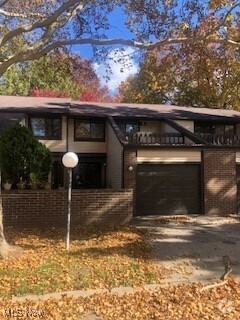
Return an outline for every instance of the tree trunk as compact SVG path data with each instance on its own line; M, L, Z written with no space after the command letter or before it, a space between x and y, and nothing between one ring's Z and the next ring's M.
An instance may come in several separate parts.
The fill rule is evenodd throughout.
M11 247L7 242L4 235L3 222L3 213L2 202L2 198L0 194L0 255L1 257L5 257L11 250Z

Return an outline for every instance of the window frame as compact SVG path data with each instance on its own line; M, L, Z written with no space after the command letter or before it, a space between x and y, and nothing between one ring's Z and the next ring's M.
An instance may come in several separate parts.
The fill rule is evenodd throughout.
M206 121L194 121L194 133L205 133L203 132L198 132L196 131L197 127L200 124L208 126L214 128L214 132L207 132L213 134L217 134L216 131L216 126L224 126L224 133L222 134L228 134L228 132L226 132L226 126L233 126L233 129L234 133L232 134L236 134L236 124L234 123L217 122L213 122L209 121L205 122Z
M32 115L28 117L28 126L32 133L33 133L34 137L40 140L62 140L62 116L58 116L50 115L52 116L42 115ZM51 122L51 133L50 135L48 134L44 136L39 136L34 134L31 121L33 119L44 119L45 128L46 130L46 120L50 120ZM57 136L53 136L53 130L52 132L53 125L53 121L55 120L60 120L60 128L59 132ZM48 130L47 130L48 132L50 131Z
M105 119L93 118L87 118L89 119L83 118L74 118L74 141L90 141L101 142L105 142ZM102 124L103 126L103 137L95 138L97 137L85 137L77 138L76 136L77 122L90 124L90 135L91 133L91 125L94 124Z
M124 134L129 134L137 132L141 131L140 130L140 124L138 120L123 120L125 121L120 121L119 120L118 125L121 131L124 126ZM127 132L126 128L127 128L128 125L133 126L131 125L136 125L137 127L137 131Z

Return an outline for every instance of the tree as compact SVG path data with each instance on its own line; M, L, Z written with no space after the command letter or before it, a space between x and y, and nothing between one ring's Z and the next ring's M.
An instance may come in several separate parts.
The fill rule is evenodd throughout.
M240 81L239 52L234 48L226 45L206 44L194 44L190 45L181 45L160 51L156 50L147 54L143 59L138 74L131 78L125 83L121 84L119 89L123 102L158 103L170 103L176 105L186 105L198 107L218 108L239 109L240 93L239 89Z
M182 62L182 67L178 66L178 77L176 77L175 86L175 93L173 97L173 103L180 105L188 105L198 107L229 109L240 110L240 75L239 52L233 48L225 45L210 45L206 46L198 45L192 46L184 46L176 56L178 59L178 63Z
M91 60L82 59L78 54L69 54L62 50L55 50L46 56L34 61L19 64L15 66L11 66L5 73L0 82L0 93L12 95L36 96L49 97L70 97L74 100L109 102L112 98L107 88L108 87L101 87L100 80L95 71Z
M83 0L0 0L0 78L11 66L22 62L39 59L58 47L89 44L94 45L94 52L99 54L99 59L107 55L108 51L96 49L115 45L128 46L148 50L174 44L200 43L204 41L208 43L227 43L233 46L239 46L239 33L238 22L239 14L237 10L240 6L240 2L235 0L211 0L204 3L200 0L187 0L182 2L171 0L100 0L89 1ZM129 39L109 39L111 28L110 18L111 14L118 6L126 17L125 24L131 33ZM206 29L199 28L205 23Z
M51 153L43 144L39 142L27 128L18 124L15 125L3 133L0 139L0 166L3 179L4 177L11 180L15 183L21 179L29 180L32 173L39 174L46 177L51 169L52 164ZM0 204L0 255L3 256L11 249L5 239L3 231L2 216L2 201Z
M30 173L34 172L46 177L50 171L52 163L51 154L47 147L37 140L28 128L19 124L16 124L9 129L5 131L2 135L0 139L0 161L2 176L12 180L12 182L16 184L21 178L24 180L29 180Z
M141 103L160 104L165 103L170 100L168 96L169 88L169 81L166 79L172 79L173 71L170 66L167 55L164 58L164 64L158 55L158 50L150 51L150 52L144 56L140 64L139 72L135 75L130 77L126 82L121 83L119 87L119 91L121 98L122 102ZM175 63L172 67L176 67Z
M170 0L117 0L113 1L107 0L96 1L74 0L38 0L34 1L26 0L0 0L0 76L4 74L11 65L30 60L38 59L58 47L89 44L95 46L109 46L114 45L131 46L141 49L149 49L160 48L166 45L194 43L205 41L205 43L227 43L234 46L239 46L239 31L238 24L240 2L236 0L210 0L205 3L200 0L187 0L183 2ZM110 18L116 8L120 8L125 16L125 24L131 33L130 39L109 39L111 29ZM201 27L204 23L206 27L203 31Z

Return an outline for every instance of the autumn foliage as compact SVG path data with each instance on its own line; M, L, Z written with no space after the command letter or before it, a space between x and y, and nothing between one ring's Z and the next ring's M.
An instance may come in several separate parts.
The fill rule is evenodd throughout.
M102 102L111 102L114 98L106 86L102 86L93 66L92 61L83 59L77 54L69 54L63 50L57 50L52 53L36 61L15 66L9 69L5 74L0 85L0 92L4 94L17 95L27 95L37 97L51 97L64 98L68 97L74 100Z
M37 87L35 87L29 90L29 96L38 97L44 97L61 98L65 98L70 96L70 94L57 91L51 91L47 89L40 89Z
M175 320L223 319L231 320L240 318L240 284L238 279L229 277L225 284L219 287L202 291L203 284L198 283L184 284L158 284L167 275L166 270L152 261L149 233L145 230L132 227L74 227L72 230L70 252L66 251L64 242L65 230L52 228L43 230L37 229L31 229L15 230L11 228L7 229L8 238L9 242L19 245L24 249L24 254L0 261L1 276L0 281L0 299L1 319L9 318L24 319L33 318L49 320L58 319L72 320L85 319L98 319L109 320L114 319L133 320L147 320L151 319L162 320L168 319ZM59 295L32 296L24 297L25 295L34 294L50 293L59 291ZM102 289L101 293L95 291L65 292L71 290L89 289ZM113 289L120 286L128 287L121 291ZM188 219L180 219L176 221L189 223ZM157 285L146 287L148 283L158 283Z
M240 74L238 50L229 46L219 45L211 45L203 43L172 46L160 51L155 50L146 54L141 62L139 73L120 85L119 89L123 102L144 103L169 103L174 105L178 105L213 108L236 109L240 109L240 97L239 93L240 79Z
M0 296L7 297L31 294L39 294L62 291L86 289L91 288L109 288L121 286L131 286L140 285L157 282L164 276L164 269L160 270L149 260L151 248L148 242L148 236L146 232L138 230L133 227L121 227L117 228L111 227L73 227L71 231L71 239L70 250L68 253L65 248L65 229L58 229L54 228L42 230L36 229L16 231L10 228L6 230L7 237L9 243L19 246L24 249L24 254L16 259L12 260L10 264L8 259L0 261L1 276L0 283Z

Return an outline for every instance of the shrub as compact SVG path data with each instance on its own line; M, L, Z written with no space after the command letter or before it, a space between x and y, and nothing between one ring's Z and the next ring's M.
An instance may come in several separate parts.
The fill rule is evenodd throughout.
M3 179L7 179L12 181L14 185L21 179L28 181L30 173L33 172L42 176L42 178L46 178L52 167L52 161L51 154L47 147L38 141L31 132L28 128L19 124L16 124L4 132L0 138L0 165L2 173Z

